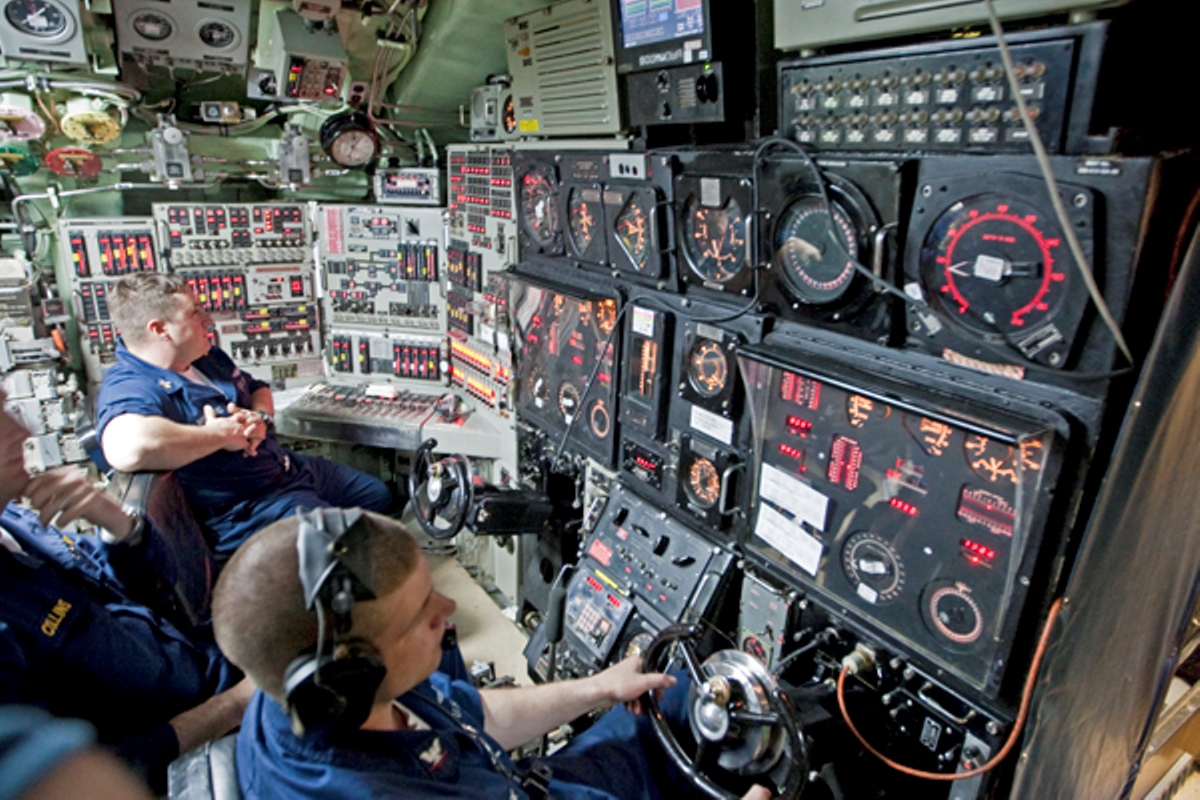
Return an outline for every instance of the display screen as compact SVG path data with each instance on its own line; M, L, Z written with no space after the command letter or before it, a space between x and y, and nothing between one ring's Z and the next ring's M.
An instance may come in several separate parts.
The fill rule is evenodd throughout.
M684 37L697 36L704 33L704 0L621 0L621 17L623 45L626 49L661 43Z

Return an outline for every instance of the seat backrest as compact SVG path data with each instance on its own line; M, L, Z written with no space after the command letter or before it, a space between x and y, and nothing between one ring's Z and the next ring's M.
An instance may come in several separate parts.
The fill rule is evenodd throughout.
M162 566L162 578L166 582L171 602L191 625L203 625L210 619L211 596L215 577L214 563L209 540L193 513L173 472L150 472L126 473L114 471L109 485L124 505L145 515L160 533L165 550L165 562Z
M168 799L173 800L241 800L242 796L237 776L236 761L237 733L232 733L214 741L203 744L179 756L168 766Z

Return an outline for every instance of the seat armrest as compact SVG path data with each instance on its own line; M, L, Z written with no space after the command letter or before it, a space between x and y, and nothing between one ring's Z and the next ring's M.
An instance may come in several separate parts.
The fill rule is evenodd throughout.
M237 776L236 759L237 732L213 741L203 744L179 756L168 766L168 799L173 800L241 800L242 796Z

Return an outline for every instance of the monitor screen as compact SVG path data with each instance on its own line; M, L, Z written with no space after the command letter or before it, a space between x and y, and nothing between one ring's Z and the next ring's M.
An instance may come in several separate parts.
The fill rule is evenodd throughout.
M625 49L661 43L684 37L703 35L705 25L704 0L621 0L621 18L623 45Z

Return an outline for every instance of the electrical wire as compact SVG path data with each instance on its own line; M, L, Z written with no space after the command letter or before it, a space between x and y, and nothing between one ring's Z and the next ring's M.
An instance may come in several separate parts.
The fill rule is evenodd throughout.
M1050 608L1030 666L1021 698L1018 714L1008 737L1001 749L988 761L980 766L960 773L933 773L908 767L892 760L869 744L850 719L845 702L844 683L850 671L850 665L844 666L838 677L837 688L837 698L842 717L852 734L868 751L890 767L905 774L924 779L940 781L957 781L975 777L991 770L1006 757L1015 745L1028 713L1036 680L1051 632L1062 605L1062 597L1055 599Z
M1118 325L1112 315L1100 292L1074 229L1068 218L1046 150L1036 126L1030 116L1028 108L1017 81L1014 63L1005 38L1002 26L993 6L993 0L984 0L991 28L996 40L1007 79L1023 124L1029 136L1037 162L1042 172L1056 216L1076 265L1096 308L1119 348L1131 367L1137 364Z

